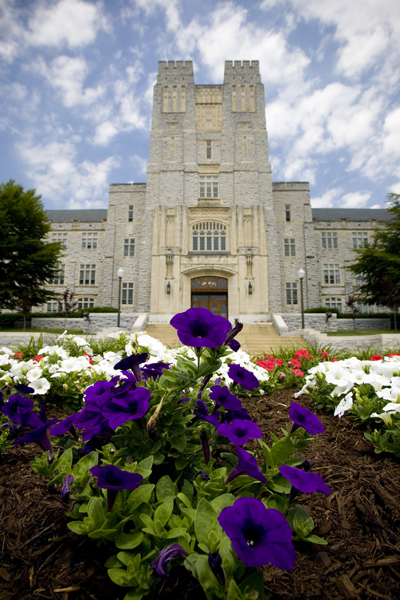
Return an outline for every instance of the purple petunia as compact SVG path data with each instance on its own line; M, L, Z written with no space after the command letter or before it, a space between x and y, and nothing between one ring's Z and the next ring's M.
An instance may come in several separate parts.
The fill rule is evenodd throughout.
M115 384L118 379L117 377L109 381L104 380L96 382L96 383L88 387L85 392L85 403L91 403L99 407L105 404L109 399L113 397L114 393Z
M255 375L243 367L238 365L231 364L229 367L228 376L236 383L241 384L244 389L248 391L252 391L259 387L259 382Z
M237 340L233 339L227 344L232 351L236 352L240 349L241 345Z
M169 573L167 568L167 564L174 558L179 557L187 557L189 553L187 551L184 547L179 544L173 544L162 549L159 553L156 560L150 563L150 567L161 577L168 577Z
M69 474L64 477L60 497L63 502L68 503L70 499L70 488L74 480L74 476L73 474Z
M262 432L254 421L235 419L230 424L226 423L219 425L217 430L220 435L229 439L229 441L236 445L242 445L247 443L251 439L257 439L262 437Z
M128 490L134 490L138 488L143 479L142 475L121 470L114 465L108 464L110 465L92 467L90 471L92 475L98 478L97 485L100 488L107 490L107 504L108 512L111 512L113 506L118 492L125 489Z
M202 347L213 348L223 346L228 332L231 328L230 322L223 317L214 314L209 310L202 308L191 308L184 312L176 314L169 323L176 329L180 341L185 345L198 348Z
M224 415L226 422L230 422L235 419L248 420L252 421L252 420L246 408L245 410L242 406L241 410L227 411Z
M214 401L217 404L224 407L227 410L241 410L242 406L240 401L234 394L230 393L229 389L225 386L216 385L210 388L210 399Z
M199 419L204 420L210 423L216 427L219 425L220 413L217 411L209 415L208 412L208 408L206 402L203 400L198 400L195 405L194 414Z
M295 402L292 402L290 407L289 414L290 418L294 424L292 428L292 432L296 431L297 428L303 427L306 431L312 435L315 435L324 431L324 427L316 415L306 408L302 406Z
M236 446L236 450L238 455L239 460L237 465L231 472L225 482L225 485L235 478L241 475L247 475L261 482L266 484L267 480L263 474L259 469L256 459L247 452L238 446Z
M318 492L328 495L330 494L330 488L325 483L324 479L316 473L306 472L300 469L286 465L284 465L278 469L284 477L289 480L292 486L301 492L307 493Z
M138 419L145 415L149 407L150 391L145 388L139 387L134 390L118 396L107 402L103 408L102 414L109 421L109 425L113 430L127 422L125 421Z
M3 414L15 423L20 423L22 418L22 414L32 411L33 407L33 403L32 400L23 397L19 395L12 395L7 402L3 404L2 409Z
M143 353L139 354L133 354L123 359L113 366L115 370L131 370L136 378L137 382L140 382L142 379L142 375L140 365L141 364L147 361L148 357L148 353Z
M53 449L49 438L47 434L47 430L53 425L57 422L57 418L50 420L35 429L31 431L12 443L12 445L15 445L23 443L34 443L38 444L43 451L48 451L51 456L53 453Z
M292 529L281 513L274 509L267 509L261 501L254 498L244 497L236 500L232 507L227 507L222 510L218 518L219 523L231 541L233 547L239 558L246 567L258 567L271 563L278 568L288 570L293 568L295 561L295 551L292 541Z
M80 413L74 413L50 429L50 434L53 436L64 435L68 431L74 434L73 425L78 423L80 417Z
M142 372L143 378L148 379L156 379L162 376L162 371L165 369L169 369L171 365L170 363L159 362L157 363L153 363L147 364L142 367Z

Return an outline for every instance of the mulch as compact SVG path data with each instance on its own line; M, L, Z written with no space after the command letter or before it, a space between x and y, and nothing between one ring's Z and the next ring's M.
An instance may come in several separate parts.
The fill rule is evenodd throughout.
M345 598L398 600L400 595L400 462L393 457L374 454L372 446L350 418L339 419L331 414L318 411L326 431L315 438L306 454L313 464L312 470L322 476L331 490L330 497L317 493L300 495L300 506L306 507L316 524L316 534L326 539L328 546L296 543L297 560L292 572L281 571L271 566L263 568L266 593L270 600L320 599L335 600ZM58 495L49 493L44 479L32 471L29 463L40 451L29 445L4 452L0 465L0 600L30 600L43 598L63 600L116 600L123 597L126 591L110 582L103 565L106 559L116 551L114 546L97 546L95 541L75 535L67 529L66 510ZM268 396L243 400L244 405L261 426L265 441L270 442L269 431L280 434L280 428L288 426L288 408L293 398L293 390L279 390ZM185 569L175 569L167 582L160 582L157 596L163 600L200 600L206 596ZM297 401L313 410L310 399L304 396Z

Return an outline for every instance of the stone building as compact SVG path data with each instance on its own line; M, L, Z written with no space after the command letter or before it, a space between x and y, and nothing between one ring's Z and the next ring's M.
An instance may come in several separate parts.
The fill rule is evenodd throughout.
M269 161L265 109L264 87L261 81L258 61L226 62L223 85L194 85L192 61L160 62L154 94L150 152L146 184L110 184L108 209L47 211L52 224L51 240L61 241L65 248L60 277L50 283L54 291L72 289L80 306L117 306L119 281L116 271L123 266L121 305L124 312L149 314L150 322L168 322L172 315L193 306L203 306L219 314L248 323L267 321L272 313L300 312L298 269L304 268L304 303L306 308L321 306L344 308L345 300L357 283L345 267L354 259L353 248L361 246L373 236L373 229L390 217L385 210L355 209L311 209L309 184L302 182L273 183ZM43 310L57 310L57 303L49 303Z

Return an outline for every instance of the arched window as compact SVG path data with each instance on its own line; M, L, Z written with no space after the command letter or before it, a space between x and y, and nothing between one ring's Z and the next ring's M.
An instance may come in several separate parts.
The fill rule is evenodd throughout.
M197 251L201 252L208 251L226 251L227 247L226 238L226 225L213 222L201 222L203 223L198 223L192 226L193 251Z

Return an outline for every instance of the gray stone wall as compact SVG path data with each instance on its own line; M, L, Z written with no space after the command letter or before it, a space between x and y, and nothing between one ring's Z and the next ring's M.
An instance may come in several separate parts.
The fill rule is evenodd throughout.
M306 313L304 316L305 329L313 329L324 332L329 331L337 331L339 321L337 320L337 316L334 312L328 322L324 313ZM301 314L286 313L282 313L281 316L287 325L289 332L291 331L300 330L302 327Z
M83 319L85 320L83 331L86 333L98 333L110 327L117 327L117 323L118 313L90 313L89 317L90 321ZM120 320L120 327L130 332L138 316L138 313L121 313Z
M359 319L355 318L355 326L356 330L390 329L391 325L391 320L388 318L371 318ZM353 330L353 319L349 318L350 319L337 319L337 330Z
M66 319L62 318L48 318L32 317L32 328L37 329L47 330L52 329L66 329L69 331L79 330L82 331L84 330L84 318L70 318Z

